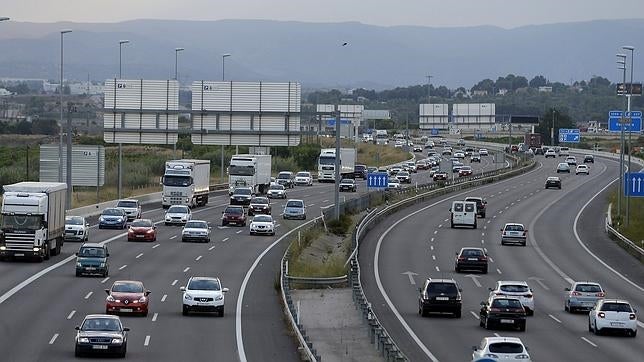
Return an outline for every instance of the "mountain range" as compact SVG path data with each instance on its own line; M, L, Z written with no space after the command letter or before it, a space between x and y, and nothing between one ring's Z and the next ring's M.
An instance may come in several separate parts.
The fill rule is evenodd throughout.
M608 20L528 26L509 29L491 26L445 28L413 26L378 26L352 22L336 23L313 23L259 20L183 21L167 20L135 20L116 23L36 23L8 21L0 23L0 78L33 78L58 79L60 63L60 30L69 28L74 31L64 36L64 72L67 80L101 80L118 76L119 62L119 40L126 39L131 42L123 46L122 62L123 78L169 79L174 77L175 47L186 48L178 56L179 79L185 83L195 80L220 80L222 76L222 54L231 54L225 61L225 80L252 81L300 81L305 89L338 87L345 88L360 87L378 89L427 83L426 75L432 75L432 84L468 88L484 78L494 79L511 73L529 78L541 74L550 80L568 83L598 75L616 82L621 78L615 63L615 55L622 45L635 45L635 79L642 79L644 60L638 62L638 51L644 50L644 19Z

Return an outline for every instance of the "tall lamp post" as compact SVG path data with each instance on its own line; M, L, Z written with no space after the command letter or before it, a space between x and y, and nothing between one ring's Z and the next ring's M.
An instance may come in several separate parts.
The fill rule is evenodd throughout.
M176 48L175 49L175 74L174 78L179 84L178 71L178 53L185 50L184 48L180 47ZM173 157L175 158L177 157L176 152L177 143L178 139L173 144Z
M620 120L620 156L619 179L618 208L618 216L621 220L622 207L621 209L621 202L623 190L623 177L624 169L623 171L624 161L624 123L626 114L624 114ZM626 95L626 87L625 83L626 79L626 54L616 54L617 58L618 69L622 70L623 75L624 95Z
M222 183L224 180L224 154L225 156L224 150L224 146L222 143L221 148L221 168L220 172ZM225 58L226 58L232 55L228 53L224 53L226 54L222 54L222 81L225 81Z
M631 56L630 69L630 83L628 89L628 93L626 94L627 100L627 110L629 123L628 142L628 173L632 172L631 167L631 149L632 119L630 114L631 110L631 102L633 82L634 60L634 52L635 48L632 46L622 46L622 49L625 50L630 51ZM630 196L626 198L626 226L630 225L629 224L630 214ZM626 180L627 187L630 187L628 180Z
M118 143L118 183L117 187L118 191L118 198L121 199L122 197L122 143ZM122 79L122 46L125 44L129 44L129 40L120 40L119 43L119 79Z
M62 173L63 165L62 151L63 135L63 85L64 63L64 35L73 31L69 29L60 30L60 72L59 95L60 110L59 127L59 182L63 182L63 177ZM67 179L66 209L71 208L71 180ZM68 162L67 166L67 173L69 176L71 169L71 162ZM67 149L68 156L70 155L70 149ZM65 158L69 161L69 157Z

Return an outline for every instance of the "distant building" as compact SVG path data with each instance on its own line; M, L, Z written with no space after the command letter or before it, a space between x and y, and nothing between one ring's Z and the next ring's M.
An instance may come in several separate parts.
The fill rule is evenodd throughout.
M474 96L487 96L488 94L487 90L474 90L473 93Z
M538 86L538 91L544 93L552 93L553 89L552 86L540 86L539 88Z
M0 88L0 96L9 96L13 94L13 93L4 88Z
M499 89L497 93L497 95L503 96L507 94L508 90L506 89Z

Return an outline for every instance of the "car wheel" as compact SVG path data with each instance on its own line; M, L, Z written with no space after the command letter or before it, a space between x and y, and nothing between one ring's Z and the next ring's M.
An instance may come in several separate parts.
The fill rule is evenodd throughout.
M637 336L637 330L631 330L630 333L630 337L634 338L635 337Z
M488 330L491 328L491 323L489 323L489 319L487 317L485 318L484 327L487 331Z
M460 268L456 266L455 267L455 271L456 273L460 273Z
M486 266L483 270L482 268L482 273L485 274L489 273L488 272L488 268Z
M524 247L528 244L527 243L525 240L522 244L523 248Z
M166 222L164 222L164 225L166 226L170 225Z
M122 351L119 354L119 358L124 358L126 357L127 347L127 346L126 343L123 347Z
M255 234L251 231L250 230L250 235L252 236Z
M484 212L481 216L481 218L486 218L486 214Z
M245 220L242 224L243 228L244 227L246 226L246 222Z
M76 278L77 277L78 277L82 276L81 272L77 271L75 273Z
M79 349L77 345L75 348L75 357L82 357L82 354Z
M454 223L452 222L451 221L450 225L453 230L454 227Z
M107 277L109 274L109 270L107 270L103 273L103 277Z
M461 311L460 309L456 311L455 310L454 317L455 318L461 318Z
M565 304L564 305L564 311L567 312L572 313L570 308L569 307L567 303Z
M221 226L226 226L226 223L222 221Z
M472 228L475 229L477 229L477 223L475 222Z
M187 315L189 314L189 308L185 305L183 305L182 310L182 315L186 316Z
M147 309L146 311L142 313L143 318L144 317L147 317L149 312L148 311Z
M590 318L588 321L588 331L592 333L593 331L590 321Z
M220 308L218 312L218 317L222 318L224 315L224 306L220 307Z
M526 323L524 320L524 323L520 324L519 327L519 331L525 332L526 330Z
M483 322L483 317L479 315L479 326L481 327L485 327L484 320Z
M526 315L529 316L534 316L534 310L526 308Z

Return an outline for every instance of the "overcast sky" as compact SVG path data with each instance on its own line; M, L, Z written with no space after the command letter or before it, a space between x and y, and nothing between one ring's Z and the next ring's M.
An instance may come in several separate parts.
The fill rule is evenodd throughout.
M7 16L17 21L48 22L66 21L81 22L115 22L134 19L218 20L223 19L251 19L292 20L308 22L326 22L353 21L377 25L416 25L436 27L455 26L493 25L510 28L526 25L607 19L644 18L644 0L228 0L224 1L218 0L0 0L0 17Z

